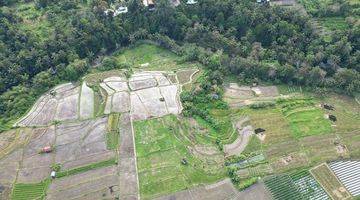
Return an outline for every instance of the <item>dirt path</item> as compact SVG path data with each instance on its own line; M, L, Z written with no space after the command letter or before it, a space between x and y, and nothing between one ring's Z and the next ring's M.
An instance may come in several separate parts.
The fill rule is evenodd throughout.
M250 139L250 138L253 134L252 128L250 125L245 127L241 130L238 130L239 134L239 136L234 142L230 144L224 145L224 151L226 154L226 156L237 155L242 154L240 153L244 150L248 143Z
M135 148L134 133L132 125L132 121L129 113L123 113L120 118L120 136L119 157L118 167L119 177L119 187L120 199L127 200L135 200L139 199L139 186L137 173L137 169Z

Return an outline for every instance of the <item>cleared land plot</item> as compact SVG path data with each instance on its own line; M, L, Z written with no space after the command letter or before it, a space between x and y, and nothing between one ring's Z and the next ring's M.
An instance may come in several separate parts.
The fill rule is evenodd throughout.
M122 52L119 52L115 57L119 63L124 63L129 64L135 67L141 68L145 70L153 70L166 71L179 69L186 68L193 68L198 65L195 63L184 63L180 64L177 62L181 60L181 58L175 54L163 48L150 44L141 44L134 48L128 49Z
M183 142L184 141L179 139L182 131L187 131L179 127L179 122L175 116L171 115L160 119L155 119L144 121L134 122L137 157L138 163L138 170L140 185L140 193L142 198L146 199L186 189L187 188L202 183L214 182L224 176L223 170L206 173L207 166L190 154ZM186 159L185 164L182 164L182 159Z
M237 85L239 84L233 83L229 83L229 85L225 87L224 100L228 103L230 107L235 108L262 102L272 102L278 98L279 94L279 92L276 86L260 86L256 87L242 86Z
M360 157L360 147L359 149L360 143L360 128L359 130L350 132L345 134L344 132L341 136L341 140L345 143L346 147L349 151L350 153L350 157L359 159Z
M265 183L259 182L251 186L243 191L240 192L235 199L238 200L272 200L270 192L267 190L264 184Z
M46 199L60 199L58 200L67 199L113 199L119 195L119 182L117 174L117 167L115 166L111 166L88 171L71 176L60 178L53 180L48 190L47 194Z
M176 73L179 83L183 85L184 84L191 82L192 76L197 72L199 71L196 69L189 69L187 70L181 70L176 72Z
M340 199L347 199L351 197L349 193L346 189L339 181L332 171L329 168L326 163L324 163L320 165L310 170L310 171L313 176L324 189L331 198L335 200Z
M355 197L360 195L360 161L353 160L349 160L347 161L336 161L329 164L330 167L332 171L333 171L340 181L350 193L351 195Z

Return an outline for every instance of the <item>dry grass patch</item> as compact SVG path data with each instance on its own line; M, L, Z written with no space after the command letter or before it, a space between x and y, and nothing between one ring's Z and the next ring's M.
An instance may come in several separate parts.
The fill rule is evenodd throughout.
M334 174L327 165L328 164L324 163L310 170L311 173L318 182L325 190L331 197L332 199L337 200L342 200L351 198L351 196L344 186L342 185Z

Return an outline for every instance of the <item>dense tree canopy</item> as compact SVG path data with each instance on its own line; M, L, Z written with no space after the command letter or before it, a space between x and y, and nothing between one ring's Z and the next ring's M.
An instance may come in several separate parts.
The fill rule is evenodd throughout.
M143 7L141 0L129 0L127 4L129 12L115 17L103 13L115 0L0 0L0 107L1 125L25 112L37 95L61 81L75 81L86 72L98 55L104 54L143 39L151 39L179 54L189 61L199 61L213 71L213 83L220 84L224 75L233 75L242 80L262 79L262 80L306 85L312 87L325 87L338 89L352 95L360 90L360 30L359 21L355 18L349 19L349 28L342 31L336 31L327 39L317 33L309 17L296 10L275 6L260 5L251 0L199 0L199 4L189 5L183 3L175 9L168 0L156 0L156 10L152 12ZM344 0L336 0L337 7L330 10L318 9L311 15L342 15L346 16L357 15L357 8L351 9ZM29 19L19 13L19 4L33 5L31 11L37 14ZM117 67L113 60L105 60L105 69ZM28 24L34 23L35 28L27 29Z

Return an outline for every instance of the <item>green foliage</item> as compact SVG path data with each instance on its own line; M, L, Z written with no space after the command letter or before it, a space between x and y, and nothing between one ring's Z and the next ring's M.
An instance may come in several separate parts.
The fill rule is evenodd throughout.
M107 148L111 150L115 150L118 148L119 144L119 120L120 114L118 113L113 113L112 115L111 113L108 119L108 130L106 136L106 140Z
M302 199L301 193L298 191L296 187L292 182L291 178L287 175L275 175L273 176L268 178L264 180L264 182L266 186L270 191L274 199Z
M255 103L250 105L249 107L253 109L260 109L270 107L274 107L276 104L273 102L262 102L258 103Z
M96 169L113 165L115 165L117 164L117 160L114 158L111 159L95 163L90 164L85 166L78 167L73 169L58 172L56 175L57 178L61 178L66 176L70 176L76 174L82 173L91 170Z
M188 136L192 133L187 124L173 115L169 115L162 118L134 122L134 126L136 147L137 158L140 186L140 195L145 199L174 192L183 190L196 185L211 183L224 178L225 174L224 168L220 163L212 162L207 162L189 152L189 147L193 145L189 140ZM215 154L206 158L206 160L211 160ZM185 158L187 165L182 164Z
M51 168L53 171L58 172L61 170L61 164L57 163L56 163L52 165Z
M240 179L240 183L237 186L238 189L240 190L244 190L249 187L256 183L257 183L258 179L258 177L252 177L247 179L241 180Z
M46 191L50 183L50 179L47 179L39 183L29 183L31 184L16 183L12 191L11 198L13 200L30 200L45 199L45 197Z
M75 81L79 79L82 75L84 75L88 68L89 67L87 61L83 60L76 60L70 64L66 67L64 72L63 79L71 81Z
M302 99L278 99L277 102L281 108L282 113L290 124L290 127L294 137L298 138L311 135L327 134L332 132L331 124L330 120L324 118L324 114L321 109L315 107L315 103L313 99L309 98L304 98Z

